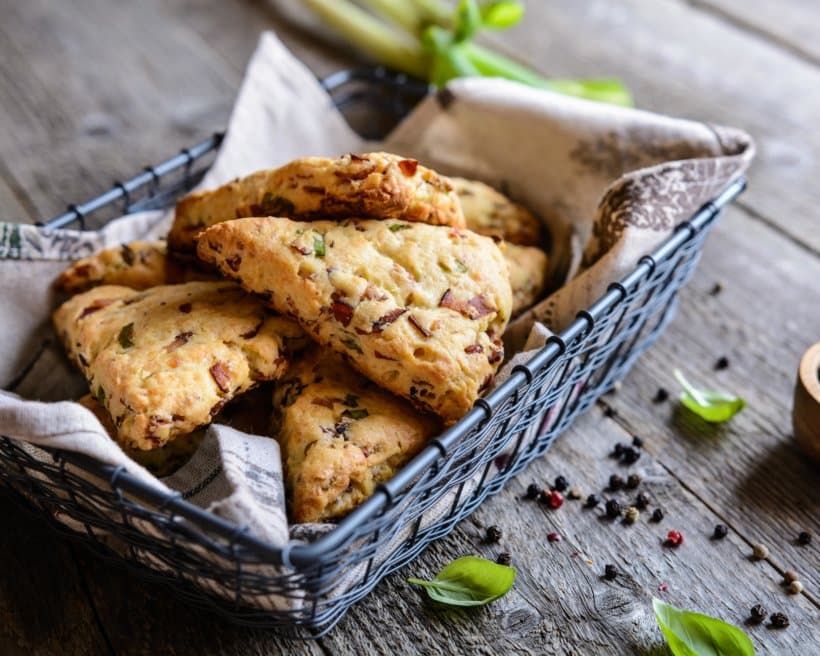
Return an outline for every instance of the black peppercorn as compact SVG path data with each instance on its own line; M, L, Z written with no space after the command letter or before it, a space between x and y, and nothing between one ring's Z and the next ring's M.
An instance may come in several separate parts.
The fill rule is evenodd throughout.
M541 489L536 483L530 483L527 488L525 498L530 499L536 499L540 493Z
M789 626L789 618L783 613L780 612L771 614L770 620L771 626L775 628L785 628Z
M635 489L640 485L641 481L641 477L637 474L631 474L627 477L626 486L629 489Z
M661 508L655 508L653 512L651 517L651 521L658 523L662 521L664 517L664 514Z
M551 491L548 489L543 489L539 491L538 502L545 504L549 504L551 499Z
M593 508L599 505L601 501L601 497L596 494L590 494L587 498L585 504L587 508Z
M611 519L618 517L621 513L621 506L619 502L614 499L610 499L605 503L606 516Z
M728 527L724 524L720 523L714 527L713 538L716 539L722 539L726 537L728 533Z
M662 387L656 391L655 395L652 400L653 403L658 404L663 403L668 400L669 396L669 391Z
M615 491L620 490L624 485L624 479L620 475L616 474L612 474L609 479L608 489Z
M496 526L489 526L486 531L485 541L488 543L495 543L499 542L502 536L502 532L500 528Z
M634 435L632 441L632 445L637 448L642 448L643 446L643 440L640 436Z
M615 458L619 458L621 457L626 446L622 443L619 442L614 445L612 453L610 455Z
M502 552L497 556L496 563L502 565L509 566L511 563L511 554L507 552Z
M636 495L635 505L637 508L642 510L648 507L650 500L648 495L644 492L641 492ZM653 515L654 518L654 512Z
M616 567L612 564L606 564L604 570L604 578L607 580L614 580L617 576L618 573Z
M623 450L621 457L622 461L627 464L631 464L635 463L639 459L641 454L639 450L631 446L626 446Z
M715 282L712 288L709 292L711 296L716 296L722 292L723 288L723 284L719 281Z
M812 536L810 532L806 531L801 531L798 536L797 540L799 544L805 546L810 544L812 540Z
M613 418L617 415L617 411L613 408L610 406L605 406L604 411L604 416L607 418Z
M765 608L760 604L756 604L751 608L750 613L750 619L755 623L760 623L764 621L768 614Z
M569 486L567 479L563 476L557 476L554 481L552 489L561 492L565 491Z
M729 366L729 361L727 357L723 356L716 361L714 368L716 370L726 370Z

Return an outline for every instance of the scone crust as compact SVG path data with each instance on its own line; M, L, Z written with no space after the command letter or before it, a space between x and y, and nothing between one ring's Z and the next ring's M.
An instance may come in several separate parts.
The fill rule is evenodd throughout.
M415 160L388 153L378 152L359 155L349 154L335 159L312 157L298 159L280 168L261 171L214 189L188 195L177 203L173 225L168 237L170 249L182 253L194 252L197 235L207 227L234 218L271 215L303 220L356 217L377 218L391 218L458 227L465 225L461 207L450 180L421 165Z
M376 486L392 477L396 471L420 451L430 438L437 434L441 423L435 416L416 411L412 405L382 389L354 370L335 352L315 347L310 355L293 366L275 388L273 396L274 414L274 433L280 444L293 521L301 523L332 520L342 517L374 493Z
M524 207L483 182L455 177L450 178L461 205L467 227L480 234L505 240L511 243L526 246L542 246L544 239L544 227L540 220Z
M515 244L505 242L500 245L509 266L511 287L513 296L513 303L512 316L515 316L532 305L541 298L545 291L547 283L548 256L544 251L536 247L519 246Z
M146 450L156 448L207 423L231 399L264 381L278 378L286 368L290 349L298 345L303 333L293 321L270 314L261 301L229 281L160 286L140 292L121 286L101 286L67 300L54 314L54 325L69 355L85 375L93 395L106 407L114 422L119 443L125 447Z
M507 263L494 241L467 230L398 221L351 220L304 223L274 218L247 218L215 225L200 236L198 254L206 262L217 265L223 274L240 280L245 288L262 295L275 310L296 316L310 337L346 355L362 373L385 388L446 419L455 421L468 411L477 397L486 389L503 357L500 338L510 317L512 302Z

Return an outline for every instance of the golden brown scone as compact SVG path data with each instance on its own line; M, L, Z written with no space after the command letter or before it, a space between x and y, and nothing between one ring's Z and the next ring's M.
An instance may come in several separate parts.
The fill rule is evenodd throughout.
M544 251L535 247L520 246L505 242L501 244L501 248L509 267L513 301L512 315L515 316L532 305L541 298L546 288L547 278L548 256Z
M262 295L276 311L296 316L309 335L319 342L349 356L353 364L373 382L449 420L460 419L490 382L504 354L500 339L511 314L512 300L507 263L494 241L468 230L397 221L353 220L302 223L276 218L249 218L226 222L209 228L199 239L198 255L206 262L217 265L225 275L239 279L245 288Z
M101 286L71 298L54 313L54 323L69 355L82 370L93 393L114 419L118 442L126 447L146 450L156 448L209 422L228 401L266 380L278 378L285 370L291 350L303 342L303 333L292 320L271 315L260 300L244 292L237 284L223 282L198 282L156 287L140 292L122 286Z
M56 279L55 286L59 289L70 294L80 293L98 285L120 285L139 290L161 285L198 280L211 280L216 278L215 274L202 271L177 261L167 253L166 241L138 241L105 250L75 262Z
M526 246L543 246L544 230L542 222L525 208L514 202L498 191L482 182L452 176L451 180L461 204L467 227L474 231L487 236L503 239L511 243Z
M280 445L293 520L298 523L323 521L340 518L373 494L376 485L391 478L399 468L415 456L440 429L440 419L418 411L407 402L383 390L351 368L341 357L332 351L315 347L307 357L295 364L275 387L273 396L274 412L274 433Z
M421 165L415 160L388 153L368 153L362 155L348 154L336 159L310 157L298 159L280 168L261 171L214 189L188 195L177 203L174 222L168 237L171 250L182 253L193 253L197 235L206 228L220 222L236 218L270 215L304 220L357 217L385 219L390 218L458 227L465 226L460 204L449 179Z

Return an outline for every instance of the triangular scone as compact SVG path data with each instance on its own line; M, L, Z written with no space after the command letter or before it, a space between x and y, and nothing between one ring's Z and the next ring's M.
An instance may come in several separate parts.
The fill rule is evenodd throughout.
M246 289L263 295L275 310L296 316L311 337L347 355L360 371L383 387L451 421L464 415L489 383L503 356L500 338L510 317L512 300L507 263L494 241L467 230L396 221L354 220L301 223L285 219L251 218L226 222L210 228L200 237L198 251L200 258L219 267L224 274L238 279Z
M372 495L377 485L391 478L399 468L415 456L440 429L440 420L436 417L416 410L406 401L387 392L354 370L336 352L315 347L312 353L295 363L276 385L273 396L274 414L272 432L280 444L293 521L300 523L322 521L341 517Z
M421 165L415 160L388 153L349 154L335 159L312 157L297 159L280 168L260 171L217 188L193 193L181 199L176 206L174 222L168 237L170 249L179 253L194 252L197 234L211 225L235 218L271 215L303 220L356 217L375 218L393 218L439 225L465 226L460 204L449 179Z
M228 401L265 380L277 379L285 370L291 350L304 344L304 332L290 319L271 315L260 300L229 281L162 286L139 292L120 286L101 286L71 298L54 313L54 323L68 353L84 373L94 396L106 407L116 425L118 440L124 447L153 449L210 421Z
M75 262L59 275L54 284L57 288L70 294L80 293L98 285L120 285L139 290L161 285L199 280L212 280L218 277L211 272L201 271L190 265L176 260L168 254L166 241L136 241L118 247L106 249Z

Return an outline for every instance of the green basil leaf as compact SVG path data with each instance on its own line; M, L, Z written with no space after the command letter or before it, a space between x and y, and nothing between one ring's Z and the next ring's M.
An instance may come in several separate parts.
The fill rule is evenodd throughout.
M748 636L739 628L715 618L677 608L653 597L653 606L656 618L673 656L755 656L754 648Z
M520 22L524 15L525 9L521 3L513 0L500 0L498 1L484 3L480 6L480 10L483 26L492 29L505 29L513 26Z
M134 323L129 323L123 327L119 333L118 338L119 345L123 348L131 348L134 344L133 340L134 332Z
M674 374L683 389L680 400L683 405L706 421L712 423L716 423L728 421L745 407L745 401L741 398L728 393L702 390L696 388L690 384L679 370L675 370Z
M314 254L319 257L323 257L326 254L324 237L322 234L316 233L314 236Z
M517 572L514 568L498 564L489 560L473 556L466 556L453 561L438 573L434 579L430 581L413 578L406 579L409 583L425 587L428 596L435 601L445 604L459 606L478 606L487 604L505 595L512 587Z

